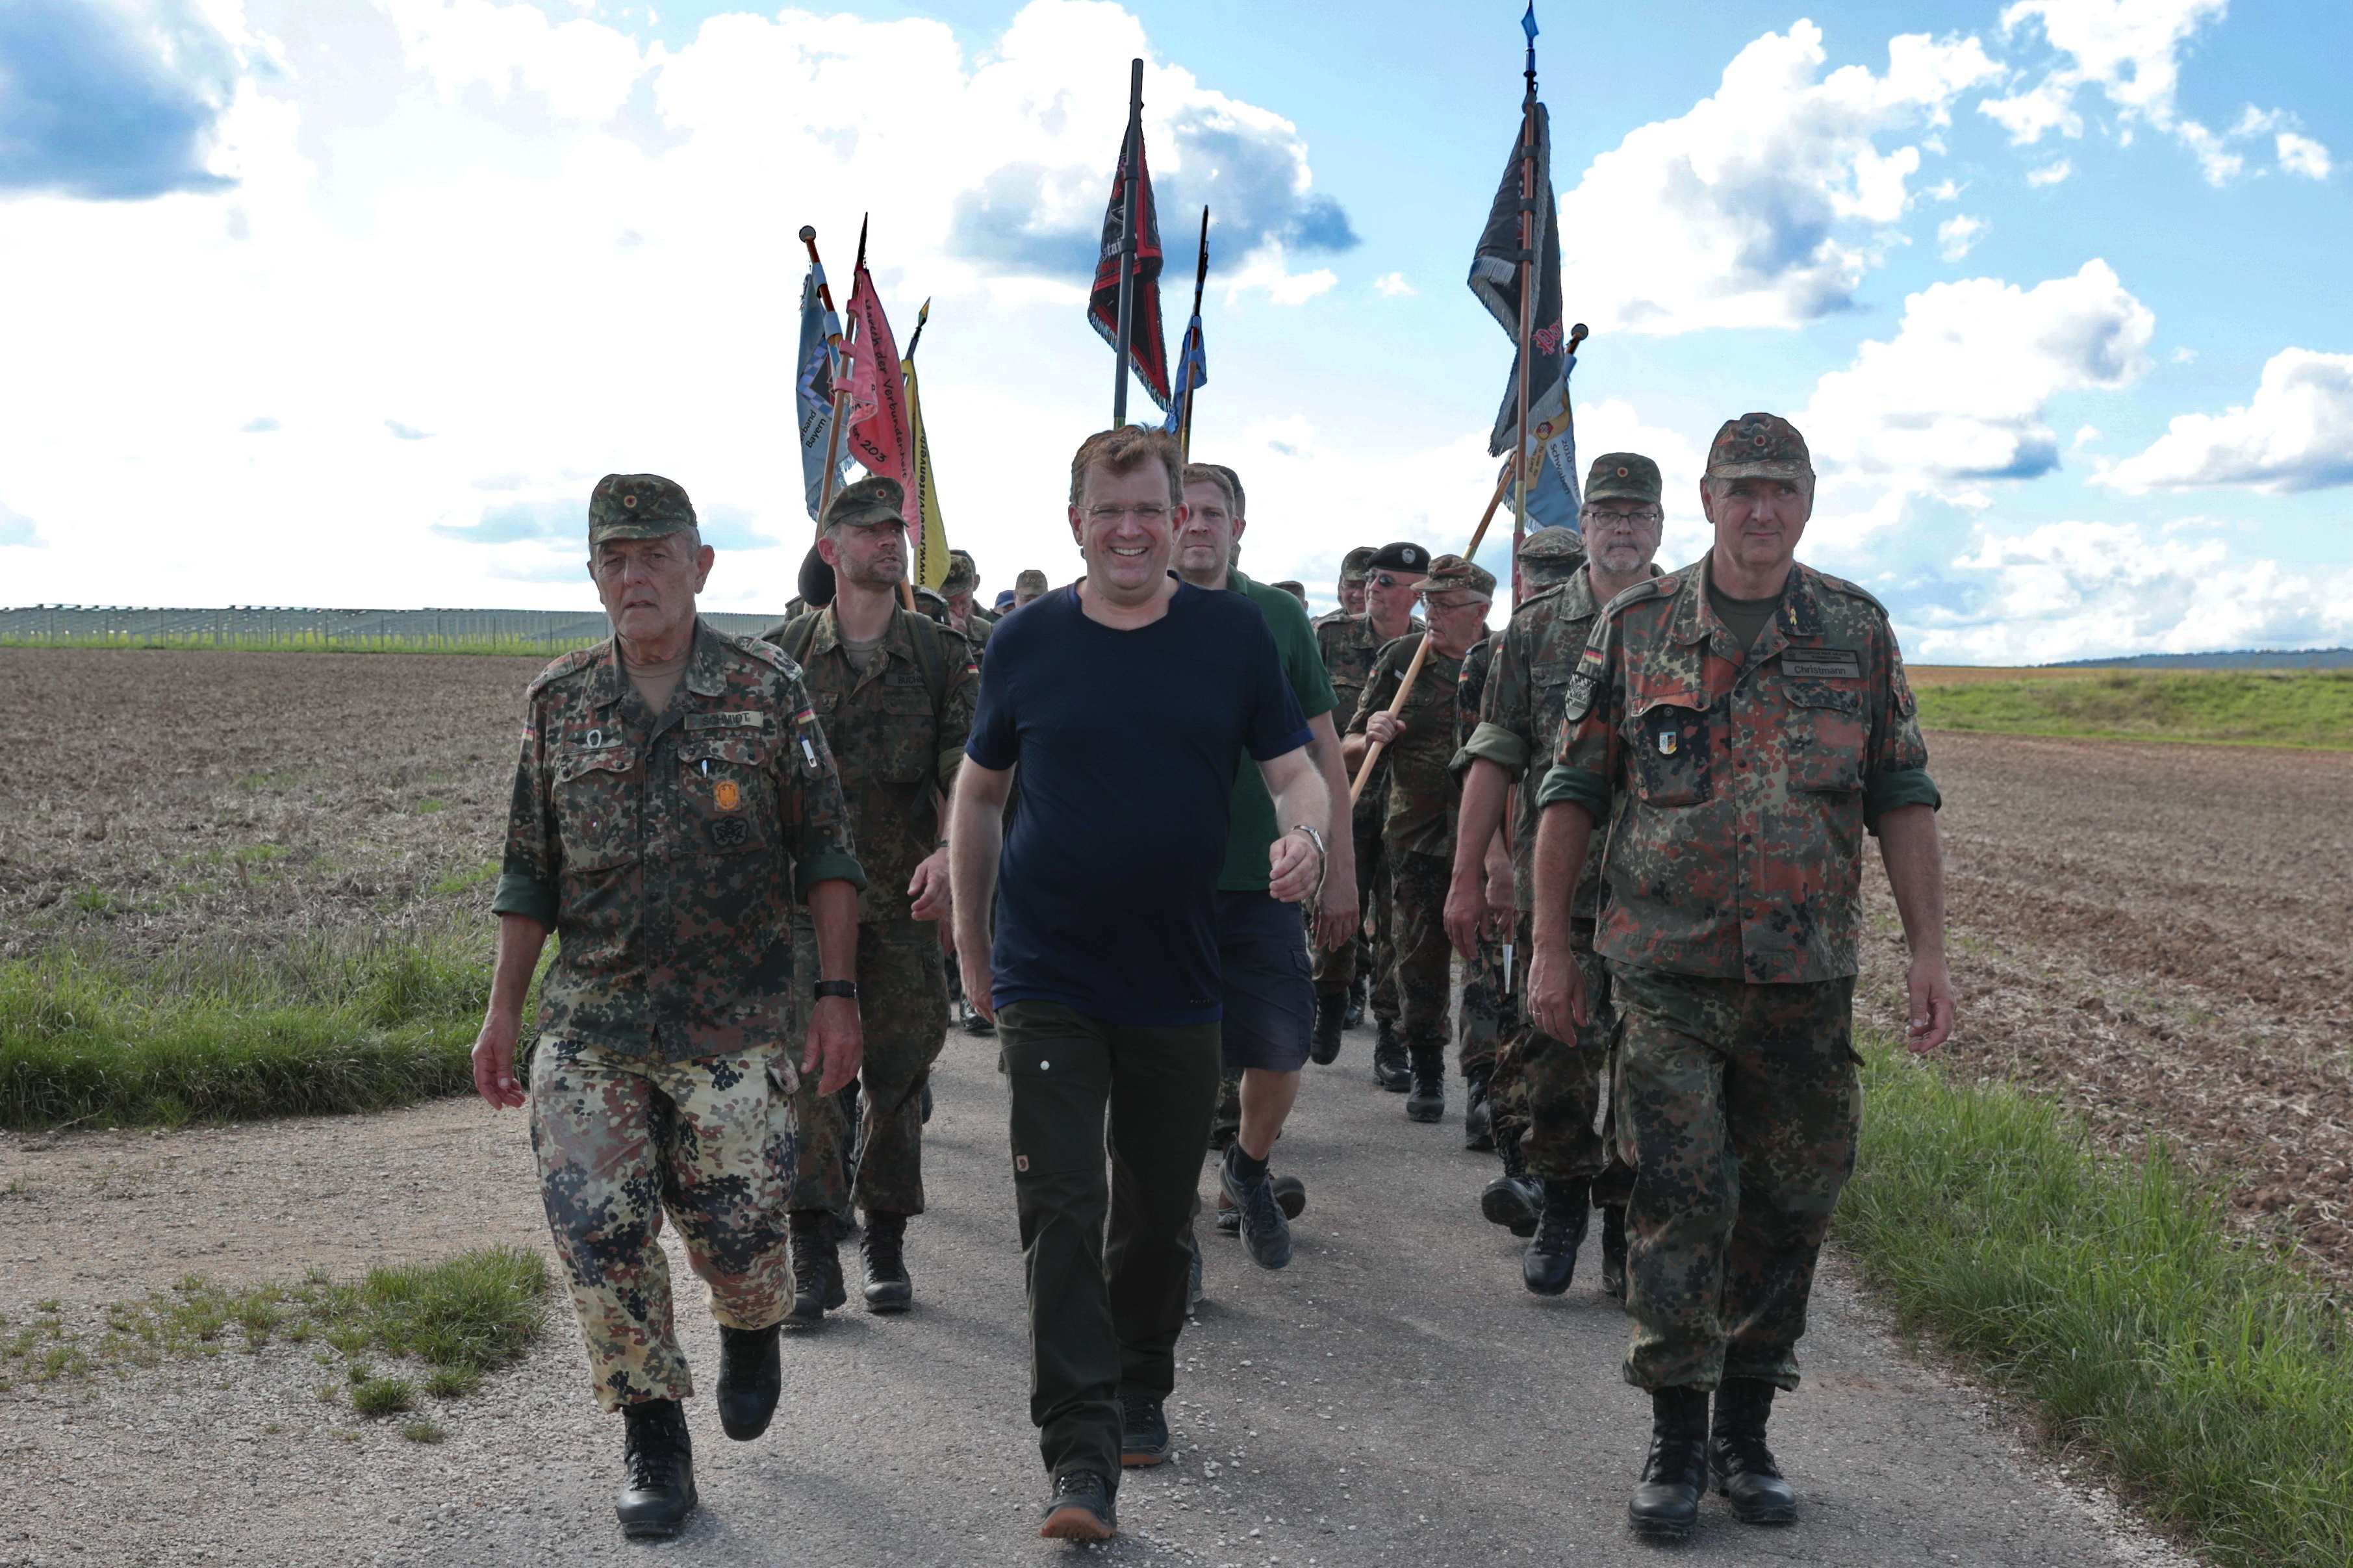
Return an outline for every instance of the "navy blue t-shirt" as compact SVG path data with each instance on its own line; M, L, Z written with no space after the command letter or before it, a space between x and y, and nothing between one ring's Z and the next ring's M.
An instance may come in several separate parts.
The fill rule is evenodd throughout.
M1261 613L1244 595L1206 591L1180 583L1163 619L1134 630L1117 630L1087 618L1074 585L1051 592L1000 621L992 635L965 754L985 769L1019 768L1017 800L1000 860L993 964L995 1003L1050 999L1106 1022L1146 1026L1194 1025L1219 1019L1221 985L1213 918L1215 885L1224 861L1232 783L1243 752L1263 762L1307 745L1310 734Z

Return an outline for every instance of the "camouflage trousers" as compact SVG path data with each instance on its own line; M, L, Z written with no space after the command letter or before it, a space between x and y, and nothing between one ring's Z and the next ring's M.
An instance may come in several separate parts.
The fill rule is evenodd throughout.
M1524 964L1515 962L1507 1029L1490 1090L1498 1138L1517 1132L1531 1176L1594 1182L1593 1202L1599 1206L1622 1206L1632 1184L1632 1171L1611 1145L1608 1121L1614 1121L1616 1089L1611 1086L1609 1120L1605 1121L1603 1091L1618 1026L1608 967L1592 950L1593 921L1578 920L1572 924L1571 951L1584 982L1591 1016L1575 1046L1558 1041L1539 1028L1525 1009ZM1515 956L1533 951L1532 914L1518 914Z
M1391 973L1399 1005L1399 1037L1410 1055L1419 1059L1431 1054L1442 1060L1451 1026L1452 948L1443 926L1444 900L1451 875L1451 858L1441 856L1407 852L1392 855L1388 868L1391 926L1396 946Z
M1396 1021L1401 1014L1393 974L1395 958L1394 922L1390 910L1392 881L1377 816L1367 829L1361 814L1353 839L1360 906L1372 931L1370 938L1361 935L1334 950L1315 949L1313 957L1312 983L1318 992L1346 992L1362 973L1372 979L1370 1012L1377 1018Z
M1477 944L1473 960L1465 964L1459 1009L1460 1056L1462 1069L1466 1077L1478 1068L1494 1066L1501 1045L1512 1026L1516 1011L1513 992L1526 949L1514 948L1507 974L1504 943L1482 941Z
M780 1321L793 1299L782 1201L793 1155L785 1097L765 1054L670 1061L632 1057L569 1039L542 1040L530 1074L531 1126L545 1211L584 1336L596 1398L607 1410L653 1399L682 1399L692 1394L692 1377L676 1340L669 1268L659 1234L666 1213L678 1226L691 1268L707 1283L712 1317L725 1326L755 1330Z
M1629 1209L1629 1311L1635 1323L1624 1370L1627 1381L1646 1389L1683 1385L1710 1388L1726 1377L1756 1378L1792 1390L1799 1381L1794 1346L1802 1334L1816 1261L1836 1202L1853 1168L1862 1106L1857 1058L1851 1043L1852 978L1778 985L1680 976L1612 962L1609 964L1621 1018L1618 1133L1637 1170Z
M854 1192L847 1175L850 1131L840 1097L819 1094L816 1075L806 1075L791 1103L799 1154L789 1207L844 1213L852 1203L870 1213L923 1214L925 1206L921 1168L922 1095L932 1068L944 1047L948 1015L944 966L935 922L902 919L860 921L856 971L865 1051L859 1077L861 1106ZM814 952L814 932L804 921L797 935L797 952ZM797 973L816 973L814 963L797 965Z

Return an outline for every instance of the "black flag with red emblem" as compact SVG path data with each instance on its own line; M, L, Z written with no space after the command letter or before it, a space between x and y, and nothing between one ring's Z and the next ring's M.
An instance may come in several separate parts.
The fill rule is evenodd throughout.
M1117 349L1121 251L1128 171L1132 161L1140 204L1136 231L1129 363L1156 405L1165 412L1171 406L1172 398L1162 324L1158 283L1164 259L1140 128L1134 132L1133 148L1124 147L1102 233L1102 247L1089 305L1089 321L1106 342Z

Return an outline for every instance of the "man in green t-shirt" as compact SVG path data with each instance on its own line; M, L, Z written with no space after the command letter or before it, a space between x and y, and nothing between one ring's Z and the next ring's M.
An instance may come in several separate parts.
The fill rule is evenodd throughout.
M1292 1257L1288 1221L1303 1205L1303 1188L1277 1196L1267 1161L1294 1100L1309 1048L1315 1007L1307 946L1297 909L1269 895L1267 845L1298 824L1281 824L1256 768L1239 769L1232 796L1226 863L1218 882L1217 912L1223 984L1222 1044L1226 1073L1240 1078L1240 1124L1221 1164L1221 1186L1253 1261L1267 1268L1282 1268ZM1235 546L1246 528L1242 486L1230 468L1191 463L1184 470L1187 519L1176 536L1178 576L1199 588L1239 592L1257 604L1272 633L1285 672L1311 731L1310 758L1323 773L1334 802L1333 820L1305 825L1323 839L1329 858L1323 886L1311 916L1316 943L1328 949L1350 941L1359 921L1347 791L1334 720L1337 699L1317 649L1314 627L1299 600L1279 589L1252 581L1232 566Z

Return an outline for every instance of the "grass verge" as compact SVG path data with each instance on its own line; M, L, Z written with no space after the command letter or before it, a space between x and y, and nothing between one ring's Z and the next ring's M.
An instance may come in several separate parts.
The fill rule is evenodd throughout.
M2215 1187L2185 1171L2160 1144L2137 1164L2105 1158L2068 1111L2004 1084L1957 1084L1883 1042L1866 1043L1867 1122L1858 1174L1841 1203L1838 1229L1908 1324L1926 1329L2039 1405L2055 1436L2101 1452L2125 1485L2161 1523L2194 1530L2217 1561L2337 1568L2353 1560L2353 1351L2343 1306L2266 1246L2229 1230Z
M197 1274L108 1311L103 1331L80 1336L67 1327L58 1301L40 1302L29 1322L0 1324L0 1387L157 1365L165 1360L218 1356L227 1347L256 1354L270 1342L322 1342L321 1365L344 1362L344 1379L322 1388L322 1398L345 1397L361 1415L384 1415L413 1409L417 1387L406 1378L380 1375L360 1357L371 1351L423 1363L425 1393L443 1399L470 1394L486 1373L518 1359L543 1331L550 1274L539 1254L507 1246L464 1252L436 1264L375 1268L358 1282L339 1282L315 1272L296 1285L227 1288Z
M468 1057L488 992L489 964L483 949L450 939L407 939L335 947L314 944L266 952L247 951L188 957L133 968L70 949L0 964L0 1125L25 1130L77 1123L180 1125L189 1121L370 1110L462 1091L471 1084Z
M2353 669L2306 670L2069 673L2064 676L1918 687L1920 723L1930 728L2064 736L2183 741L2353 750Z

